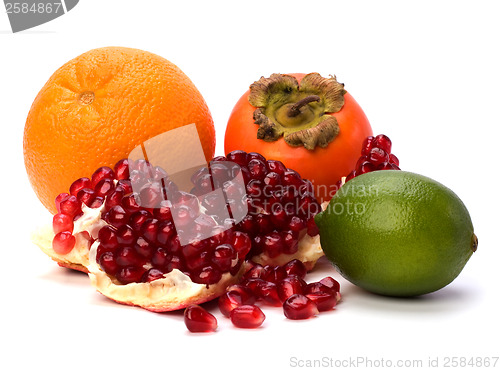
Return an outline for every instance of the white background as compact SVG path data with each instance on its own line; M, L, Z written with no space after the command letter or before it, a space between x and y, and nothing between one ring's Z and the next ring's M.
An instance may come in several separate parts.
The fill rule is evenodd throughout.
M1 335L3 343L0 367L5 370L51 369L126 370L144 368L160 370L221 368L235 370L295 370L292 357L302 361L326 358L346 362L361 356L373 361L422 360L424 365L438 357L441 369L447 357L499 357L499 308L498 169L500 74L498 5L493 1L245 1L112 1L82 0L72 11L54 21L14 35L0 5L0 115L2 175L0 205L3 216L1 224ZM208 335L192 335L185 329L181 313L154 314L140 309L118 305L101 296L90 286L87 276L59 268L29 241L30 230L52 220L33 193L25 174L22 151L22 133L27 113L39 89L60 65L91 48L114 45L134 47L154 52L174 62L195 82L211 109L217 129L217 153L222 155L224 128L233 105L253 81L274 72L318 72L324 75L334 74L363 107L376 133L384 133L392 137L394 153L400 158L402 168L429 176L452 188L468 206L479 240L479 248L458 278L443 290L420 298L401 300L370 295L341 280L344 301L333 311L307 321L287 321L279 309L263 308L268 318L260 330L237 330L219 314L219 332ZM330 264L323 260L311 280L328 274L338 278ZM207 305L217 314L216 305Z

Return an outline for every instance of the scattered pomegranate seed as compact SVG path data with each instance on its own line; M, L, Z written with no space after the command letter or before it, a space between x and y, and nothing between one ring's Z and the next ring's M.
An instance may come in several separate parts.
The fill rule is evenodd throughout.
M232 310L239 306L243 305L243 298L239 292L232 290L234 291L227 291L219 297L218 302L218 306L221 312L224 316L229 317Z
M305 296L300 294L294 294L287 299L283 304L283 310L286 317L293 320L306 319L313 317L319 313L318 309L316 305L312 300Z
M233 309L230 314L230 319L234 326L241 328L255 328L260 327L266 318L264 314L260 308L254 305L243 305Z
M306 294L307 298L311 299L316 305L318 310L318 311L322 312L323 311L327 311L332 309L336 306L337 302L336 294L317 292L319 293L314 293Z
M186 308L184 312L184 321L186 326L190 332L212 332L216 331L217 327L217 321L215 317L203 308L197 305L191 305Z

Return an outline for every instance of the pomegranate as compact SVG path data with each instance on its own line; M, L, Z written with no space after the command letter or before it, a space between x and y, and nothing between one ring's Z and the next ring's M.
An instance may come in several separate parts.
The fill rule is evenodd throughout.
M286 317L293 320L306 319L313 317L319 313L318 309L315 303L310 299L308 297L301 294L293 294L284 302L283 306L283 310Z
M255 328L260 327L266 318L264 314L260 308L254 305L242 305L232 310L230 314L230 319L234 326L241 328Z
M203 308L197 305L191 305L185 309L184 314L184 321L187 327L190 332L212 332L216 331L217 327L217 321L215 317Z
M312 268L322 253L314 217L322 208L312 194L312 184L277 161L268 161L259 154L234 151L223 157L217 157L206 167L200 169L191 176L190 192L183 191L168 176L164 170L141 159L134 161L127 159L119 161L113 168L101 167L89 178L79 178L72 184L68 193L60 194L56 199L57 214L53 218L52 231L38 234L36 241L42 250L63 266L88 272L92 283L98 291L117 302L139 306L152 311L169 311L204 302L220 296L228 286L237 282L249 265L248 261L280 267L266 272L266 282L259 287L259 298L272 305L281 305L276 283L293 270L300 276ZM292 262L287 268L281 266L291 261L304 262L297 269Z

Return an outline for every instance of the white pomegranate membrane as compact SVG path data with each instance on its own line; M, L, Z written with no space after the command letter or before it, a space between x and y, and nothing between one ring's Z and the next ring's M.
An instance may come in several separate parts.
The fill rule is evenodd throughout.
M92 229L88 235L89 247L94 244L96 265L106 274L114 285L126 285L136 283L148 283L164 278L172 271L181 272L196 284L211 285L220 282L223 276L240 274L245 259L281 264L298 257L308 261L310 269L322 253L318 241L318 231L313 218L321 209L313 194L312 184L278 161L267 160L259 154L234 151L224 157L217 157L206 167L199 170L191 177L192 189L188 192L181 191L162 169L142 160L133 161L126 159L119 161L113 168L101 167L90 178L80 178L71 185L69 192L60 195L55 199L58 212L54 217L54 230L53 249L61 255L70 254L76 243L74 234L81 233L79 224L93 215ZM309 248L313 257L307 258Z

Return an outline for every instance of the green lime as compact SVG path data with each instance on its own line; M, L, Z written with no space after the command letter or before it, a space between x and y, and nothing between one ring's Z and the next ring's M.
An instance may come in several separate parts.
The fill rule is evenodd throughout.
M321 245L326 255L346 279L358 286L375 293L392 296L412 296L430 293L447 285L457 277L477 247L477 241L469 213L461 200L450 189L431 179L417 174L403 171L386 171L367 173L354 178L344 184L330 202L326 210L314 218L320 230Z

